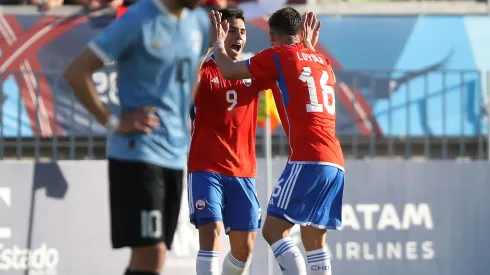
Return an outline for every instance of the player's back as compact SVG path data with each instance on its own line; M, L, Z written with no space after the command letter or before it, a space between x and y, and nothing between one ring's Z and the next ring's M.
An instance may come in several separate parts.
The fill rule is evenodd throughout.
M194 109L193 128L191 146L189 154L189 172L204 171L213 172L228 176L247 177L256 177L255 142L257 117L258 113L258 94L261 90L262 83L254 80L228 80L224 78L211 56L203 65L201 69L199 89L196 96Z
M305 47L301 44L273 47L275 55L274 59L278 70L278 86L281 93L282 101L278 107L278 111L285 126L291 148L290 162L315 163L322 163L343 168L344 164L343 156L339 141L336 137L335 130L336 125L335 98L334 88L335 82L335 76L327 59L321 54Z
M161 0L141 0L129 7L125 14L106 29L103 34L92 41L91 47L94 52L103 57L104 61L116 61L118 76L118 90L121 112L129 112L145 106L154 106L159 117L161 126L150 135L141 134L127 135L114 134L109 138L108 157L126 160L143 161L169 168L181 169L185 167L189 137L188 120L188 108L196 73L201 59L208 49L208 18L204 10L184 10L180 18L177 18L168 11Z

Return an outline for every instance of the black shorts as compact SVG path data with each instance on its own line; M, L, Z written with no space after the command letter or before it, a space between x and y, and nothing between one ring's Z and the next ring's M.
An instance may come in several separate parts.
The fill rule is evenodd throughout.
M109 159L109 173L112 245L115 248L145 246L164 242L170 250L178 222L181 202L183 179L183 170L173 170L141 162Z

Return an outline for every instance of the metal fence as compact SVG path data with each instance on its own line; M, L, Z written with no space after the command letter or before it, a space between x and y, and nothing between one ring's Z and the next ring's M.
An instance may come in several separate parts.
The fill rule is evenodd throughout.
M341 141L345 156L352 159L394 157L409 159L417 158L430 159L487 159L489 154L488 88L490 80L489 74L476 71L437 70L433 68L422 71L337 71L336 103L337 123L337 135ZM32 72L25 70L0 74L0 159L30 159L54 161L62 159L105 159L105 145L107 133L79 103L58 72ZM116 74L111 66L93 74L98 94L114 113L118 112ZM272 134L272 156L287 156L290 148L282 127L278 127ZM257 136L257 155L262 157L265 147L264 131L259 128Z

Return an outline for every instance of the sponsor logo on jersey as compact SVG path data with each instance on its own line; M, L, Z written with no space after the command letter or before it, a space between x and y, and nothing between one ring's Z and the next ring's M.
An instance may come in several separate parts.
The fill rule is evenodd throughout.
M214 77L211 81L211 83L214 83L219 84L220 82L219 83L219 78L218 77Z

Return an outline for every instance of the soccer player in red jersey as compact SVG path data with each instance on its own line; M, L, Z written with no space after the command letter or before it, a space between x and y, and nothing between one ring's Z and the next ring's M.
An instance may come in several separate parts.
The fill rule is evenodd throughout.
M249 264L257 230L260 226L260 207L256 194L255 180L256 168L255 143L259 92L268 89L273 83L254 79L234 80L230 81L224 78L211 55L201 68L200 81L191 115L193 122L193 130L188 162L188 183L190 220L199 230L200 248L196 262L197 275L221 275L219 263L220 237L223 226L230 239L231 251L225 259L222 269L225 275L243 274ZM225 9L220 11L223 19L229 23L229 30L224 42L227 54L234 60L239 60L246 41L246 30L243 11L238 9Z
M237 275L245 273L250 261L257 230L260 226L260 207L256 194L255 182L256 170L255 141L258 110L259 92L275 86L275 81L266 78L260 79L226 80L211 55L201 68L199 85L191 115L193 122L192 138L188 164L188 187L190 220L199 230L200 248L196 262L197 275L220 275L219 266L220 235L223 226L230 239L231 251L226 257L222 269L222 275ZM242 10L236 9L225 9L220 11L221 18L229 23L229 28L224 43L226 53L234 61L238 61L246 42L246 29Z
M295 9L287 7L276 11L269 20L271 48L265 49L247 61L236 62L228 57L223 44L229 24L222 22L219 13L211 13L214 39L215 61L226 79L265 78L277 82L277 87L273 89L279 112L289 139L291 149L287 165L270 198L266 219L263 230L264 237L271 247L283 274L307 275L331 274L330 260L326 243L326 229L338 229L341 225L341 214L344 180L344 163L342 150L335 133L335 96L334 91L335 77L329 62L324 56L300 43L302 24L301 16ZM300 225L303 244L307 253L307 267L299 249L288 235L295 223ZM306 20L309 30L314 29L314 21L310 18Z

